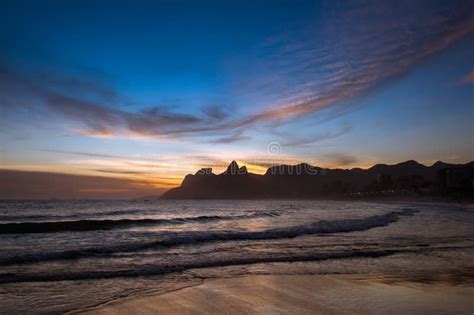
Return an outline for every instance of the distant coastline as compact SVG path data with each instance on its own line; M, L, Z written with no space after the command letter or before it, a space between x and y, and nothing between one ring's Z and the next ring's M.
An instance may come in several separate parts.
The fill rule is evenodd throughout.
M234 160L222 174L214 174L211 168L205 168L186 176L180 186L166 191L160 199L318 199L341 200L374 200L452 202L474 200L473 188L474 180L474 161L464 164L450 164L439 161L429 167L412 160L392 165L378 164L368 169L326 169L303 163L296 165L278 165L270 167L265 174L259 175L248 172L245 166L240 167Z

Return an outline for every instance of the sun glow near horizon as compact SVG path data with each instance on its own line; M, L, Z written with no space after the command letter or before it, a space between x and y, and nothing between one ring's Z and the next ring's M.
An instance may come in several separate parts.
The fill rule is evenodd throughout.
M215 173L222 173L233 159L246 166L249 172L263 175L270 165L306 163L325 168L367 168L378 163L392 164L413 159L425 164L440 160L451 163L464 163L474 160L472 148L473 86L472 63L474 32L473 3L469 1L452 1L441 3L421 3L408 1L404 4L347 2L341 5L316 1L241 4L231 9L223 3L180 4L138 3L132 12L122 3L95 2L86 7L79 2L69 5L53 0L48 7L32 2L27 7L8 1L0 13L3 26L0 35L3 44L0 59L0 106L2 111L1 144L1 169L60 173L126 180L162 189L178 186L184 177L203 168L213 168ZM108 20L103 19L102 12L109 12ZM176 21L168 21L167 16L176 16ZM30 24L20 21L39 21ZM54 18L45 18L54 12Z

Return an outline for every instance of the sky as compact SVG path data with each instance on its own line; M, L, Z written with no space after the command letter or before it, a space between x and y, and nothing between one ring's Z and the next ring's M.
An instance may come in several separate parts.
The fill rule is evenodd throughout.
M222 171L230 161L236 160L254 173L264 173L268 166L281 163L292 164L303 162L324 167L339 168L369 167L377 163L396 163L413 159L428 165L440 160L451 163L464 163L474 159L474 1L163 1L49 1L1 0L0 5L0 145L1 169L55 173L101 177L127 182L127 187L113 190L120 194L130 187L163 190L179 185L184 175L195 172L202 167L213 167L216 172ZM82 189L103 192L106 187L87 188Z

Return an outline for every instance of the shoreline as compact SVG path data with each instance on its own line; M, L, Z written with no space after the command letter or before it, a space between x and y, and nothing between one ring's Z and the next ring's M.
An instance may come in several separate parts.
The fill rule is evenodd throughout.
M92 199L88 198L82 199L58 199L54 198L42 199L0 199L0 203L17 202L71 202L92 201L101 202L105 201L142 202L171 201L256 201L329 201L352 202L365 202L369 203L373 202L378 203L403 203L438 204L442 204L451 205L456 204L466 206L474 206L474 198L452 198L429 196L418 196L408 195L406 196L382 196L360 197L336 197L306 198L245 198L215 199L160 199L160 196L152 196L135 198L121 199L112 199L106 198Z
M447 198L441 198L419 197L415 198L409 197L382 197L365 197L327 198L280 198L282 199L274 198L236 199L172 199L148 198L132 199L129 201L143 201L147 202L162 201L195 201L199 202L206 201L226 201L224 202L233 201L286 201L290 202L297 201L313 201L350 202L377 203L383 203L394 204L398 203L429 204L445 205L474 206L474 199L470 198L461 199Z
M390 314L423 313L437 314L446 313L471 313L474 309L474 285L454 285L447 283L426 283L402 280L393 282L380 275L356 275L249 275L230 278L212 279L204 279L203 283L156 294L152 293L141 296L135 296L108 302L99 306L71 312L75 314L127 314L132 313L149 314L153 313L174 314L259 314L266 313L287 314L291 313L306 314L328 314L359 313L379 313Z

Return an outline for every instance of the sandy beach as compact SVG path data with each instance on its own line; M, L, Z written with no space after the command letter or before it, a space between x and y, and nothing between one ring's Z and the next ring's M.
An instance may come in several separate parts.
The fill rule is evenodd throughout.
M250 314L370 314L471 314L474 310L474 287L470 286L439 283L402 282L390 283L383 278L371 277L328 275L273 275L269 276L247 276L235 278L207 280L200 285L162 294L139 297L113 302L87 311L83 314Z
M444 204L377 203L303 200L299 201L204 201L161 201L156 203L143 201L51 202L45 204L5 203L1 233L0 314L126 313L153 314L347 314L472 314L474 290L474 214L469 207Z

